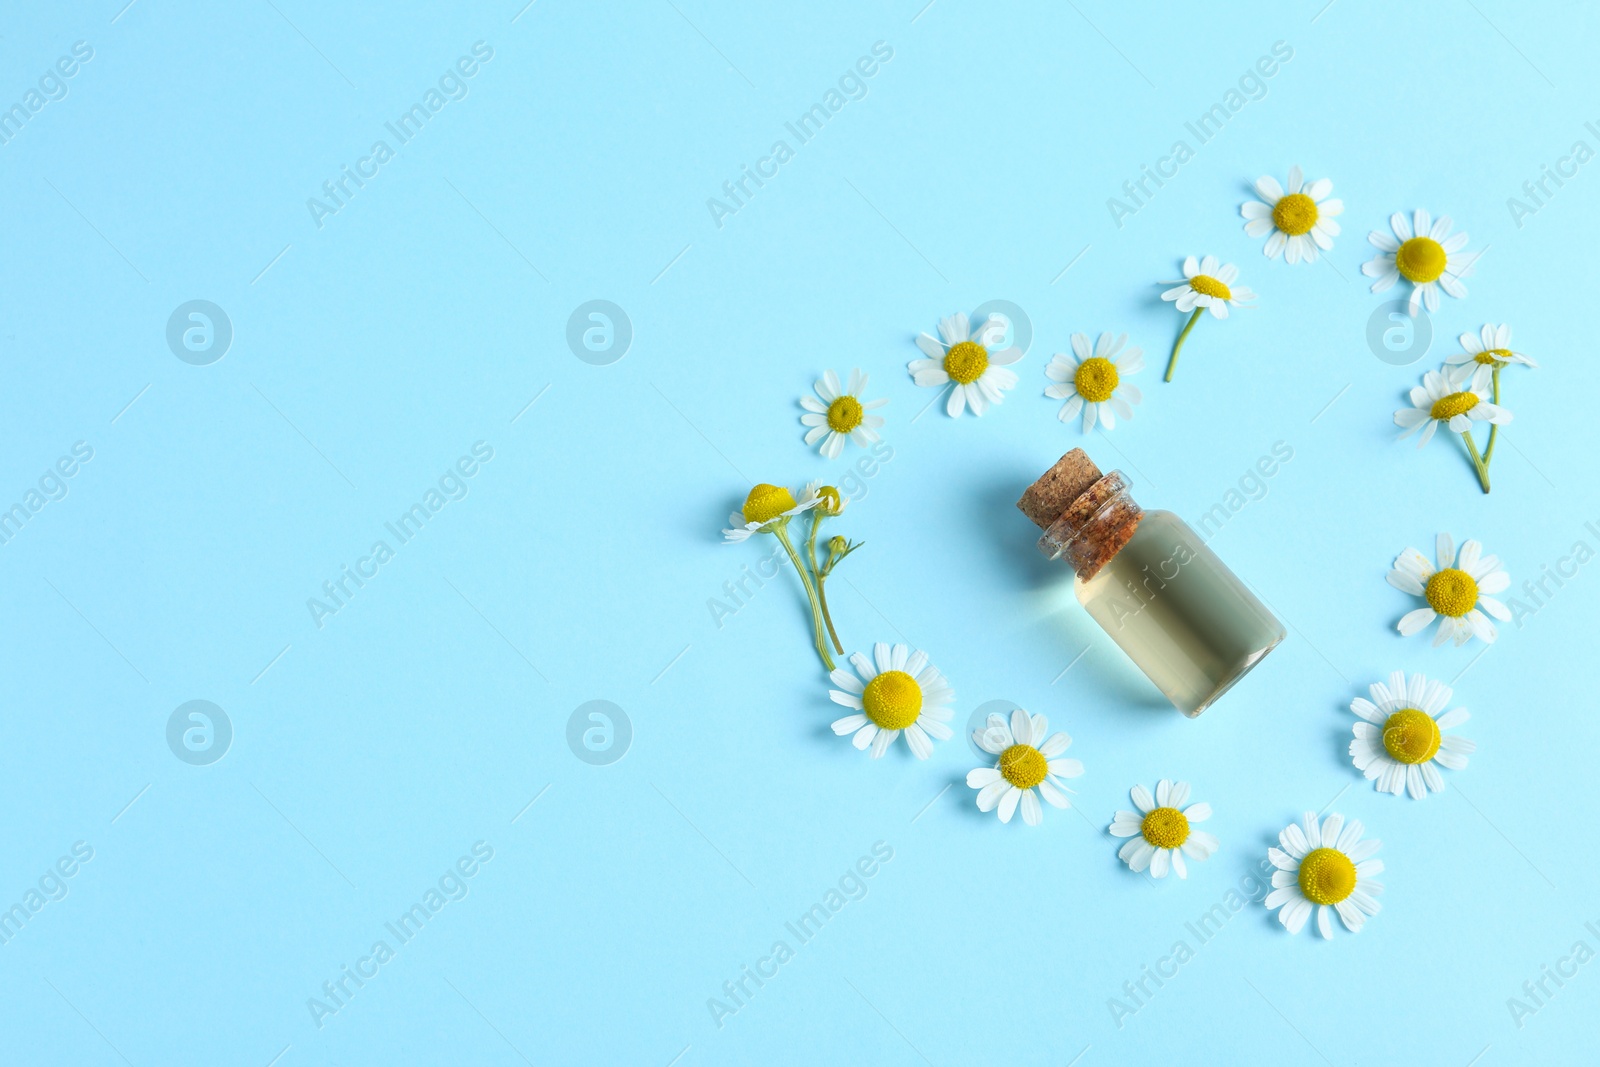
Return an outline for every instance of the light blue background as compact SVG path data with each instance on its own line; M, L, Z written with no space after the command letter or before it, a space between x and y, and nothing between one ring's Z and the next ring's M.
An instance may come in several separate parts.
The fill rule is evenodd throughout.
M1593 9L1573 3L977 4L957 0L741 5L711 0L363 5L99 0L7 10L0 35L7 106L80 39L95 56L0 152L8 234L0 260L0 497L8 507L80 439L95 456L0 552L5 619L0 906L10 906L79 840L95 855L0 952L0 1017L8 1062L35 1064L633 1063L640 1064L1570 1063L1591 1056L1600 963L1589 963L1519 1030L1505 1003L1600 922L1593 810L1593 654L1600 565L1592 564L1492 648L1436 649L1393 632L1411 602L1382 580L1394 554L1447 530L1501 555L1517 586L1555 564L1600 516L1591 437L1596 162L1516 226L1505 203L1599 119ZM797 401L824 368L869 370L893 450L834 529L868 542L832 583L839 625L851 649L900 639L927 649L957 690L957 724L986 699L1018 700L1075 737L1078 805L1031 830L975 811L965 742L871 762L838 738L793 575L770 582L719 627L707 604L771 545L722 546L718 531L751 482L845 477L802 443ZM1283 648L1199 721L1173 713L1071 601L1012 502L1030 480L1074 444L1134 477L1139 501L1196 520L1281 440L1295 455L1211 542L1291 625ZM1290 937L1254 903L1203 946L1185 929L1252 870L1285 822L1331 804L1384 840L1384 909L1359 937ZM1348 763L1349 700L1396 668L1454 680L1479 752L1425 803L1376 795ZM1425 360L1393 367L1367 350L1366 232L1417 206L1453 216L1482 256L1465 301L1446 300ZM1510 426L1486 498L1452 443L1395 444L1391 416L1408 388L1482 322L1508 322L1541 369L1506 373ZM951 421L905 373L915 332L997 297L1026 308L1037 336L1016 389L986 418ZM1104 829L1134 783L1181 776L1214 805L1222 851L1179 883L1129 873ZM1129 332L1148 354L1136 419L1086 441L1041 394L1050 353L1102 328ZM1298 164L1334 180L1345 230L1328 262L1289 268L1241 230L1248 181ZM305 606L479 440L495 458L322 629ZM479 40L494 58L321 229L305 205ZM894 58L734 216L715 226L705 204L881 40ZM306 1006L479 840L494 858L320 1030ZM894 859L720 1029L706 1006L880 840ZM1237 262L1260 307L1196 328L1171 386L1159 374L1181 319L1156 296L1186 253ZM568 314L593 297L625 307L636 337L620 363L589 366L565 345ZM225 307L236 337L219 363L180 363L163 340L172 309L198 297ZM166 747L167 716L191 698L223 706L236 734L219 763L190 767ZM621 762L591 767L567 749L567 716L592 698L622 705L635 733ZM1207 145L1184 130L1279 40L1294 56ZM1105 202L1182 137L1196 157L1119 229ZM1119 1029L1106 1002L1182 938L1196 955Z

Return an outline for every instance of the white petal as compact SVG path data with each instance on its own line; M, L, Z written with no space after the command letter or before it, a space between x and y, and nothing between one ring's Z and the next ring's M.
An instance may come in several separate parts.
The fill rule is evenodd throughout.
M1042 811L1039 800L1034 790L1030 789L1022 792L1020 805L1024 824L1031 826L1038 826L1042 820Z
M1041 755L1048 760L1053 759L1068 749L1071 743L1071 737L1062 731L1048 736L1044 742L1038 746Z
M1273 890L1264 900L1265 907L1270 910L1280 907L1299 896L1298 885L1287 884Z
M1022 791L1014 786L1010 786L1007 792L1002 795L998 809L999 818L1002 823L1008 823L1014 814L1022 795Z
M1027 712L1019 708L1012 711L1009 724L1012 736L1017 744L1032 745L1032 722Z
M1060 758L1047 761L1047 773L1056 777L1070 779L1082 776L1084 769L1082 762L1076 759Z
M1402 617L1397 626L1398 632L1404 636L1410 636L1422 630L1439 616L1430 608L1425 607L1413 610Z
M1425 592L1425 585L1415 574L1397 569L1386 573L1386 581L1392 586L1401 591L1414 596L1422 596ZM1399 417L1397 412L1397 422Z
M1064 809L1070 807L1070 801L1066 794L1047 778L1039 784L1037 788L1044 800L1055 807ZM1134 833L1138 832L1136 826Z
M952 346L969 339L970 330L968 316L964 313L959 312L941 319L939 325L940 334L947 346Z
M1152 856L1149 869L1152 877L1158 879L1166 877L1171 865L1171 851L1163 848L1157 848Z
M1008 729L991 726L974 732L974 739L980 748L994 755L998 755L1012 744Z

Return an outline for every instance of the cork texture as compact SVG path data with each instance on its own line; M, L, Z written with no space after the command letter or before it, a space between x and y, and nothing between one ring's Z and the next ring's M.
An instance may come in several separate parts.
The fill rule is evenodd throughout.
M1041 529L1049 529L1068 507L1101 478L1102 472L1081 448L1075 448L1064 455L1025 491L1016 506Z

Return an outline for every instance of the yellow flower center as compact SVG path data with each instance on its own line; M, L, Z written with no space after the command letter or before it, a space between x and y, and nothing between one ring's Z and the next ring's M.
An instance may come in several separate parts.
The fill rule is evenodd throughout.
M1274 223L1279 230L1290 235L1302 235L1309 232L1318 220L1318 212L1315 202L1305 193L1292 193L1278 200L1273 210Z
M1145 841L1157 848L1172 849L1181 847L1190 835L1190 825L1186 816L1176 808L1168 807L1158 807L1146 814L1141 825L1141 833Z
M1101 357L1093 357L1082 362L1075 372L1074 383L1078 394L1085 400L1092 403L1103 402L1111 397L1119 382L1119 373L1115 364L1108 359Z
M1474 361L1480 364L1495 366L1503 365L1512 355L1511 350L1500 348L1488 349L1478 353L1474 357Z
M921 689L910 675L902 671L892 670L878 674L867 683L863 696L864 713L873 723L884 730L902 730L916 722L920 715L923 697Z
M1231 289L1225 284L1212 276L1200 274L1189 279L1188 285L1197 293L1225 300L1231 300Z
M796 506L796 502L791 492L786 488L765 483L761 483L752 488L741 511L746 522L766 523Z
M1436 281L1446 269L1447 257L1441 244L1431 238L1418 236L1407 240L1401 245L1396 254L1396 265L1398 270L1407 280L1420 284Z
M1479 403L1479 398L1474 392L1464 391L1449 394L1434 402L1430 411L1431 418L1439 420L1447 420L1457 415L1465 414Z
M1438 614L1458 618L1466 615L1477 604L1478 588L1476 581L1464 571L1454 568L1446 568L1435 573L1428 581L1425 588L1425 597L1430 607Z
M1310 852L1300 863L1298 881L1302 894L1313 903L1324 905L1336 904L1348 898L1355 889L1357 877L1355 866L1348 856L1334 848L1319 848Z
M1048 774L1047 762L1039 750L1030 745L1014 744L1001 753L999 768L1005 780L1021 789L1028 789L1040 784Z
M827 414L827 423L830 429L842 433L849 433L861 425L864 417L862 405L856 398L847 395L838 397L830 404Z
M944 359L943 368L951 379L961 384L968 384L980 378L989 365L988 354L985 347L973 341L962 341L951 347Z
M1401 763L1410 764L1426 763L1434 757L1440 747L1441 733L1435 720L1425 712L1414 708L1404 708L1390 715L1385 724L1382 735L1384 747L1390 756Z
M818 510L826 515L837 516L843 511L843 501L839 491L835 486L826 485L818 488L816 495L823 501L818 506Z

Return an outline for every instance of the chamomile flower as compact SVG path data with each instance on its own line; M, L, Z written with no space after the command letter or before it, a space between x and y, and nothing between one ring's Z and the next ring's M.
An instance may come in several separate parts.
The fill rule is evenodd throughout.
M807 598L812 615L814 644L824 668L831 672L835 667L824 632L832 633L832 624L827 615L825 600L821 598L820 581L826 575L819 573L815 582L811 571L815 571L814 543L822 516L836 514L835 506L842 510L837 490L826 486L819 488L813 483L807 486L800 501L786 487L762 483L751 489L742 508L729 516L730 527L723 531L726 543L745 542L758 533L770 534L778 541L796 572ZM805 544L812 567L809 572L787 530L791 518L808 511L812 512L811 534ZM843 650L834 636L835 647Z
M1410 396L1413 407L1400 409L1394 413L1394 424L1403 428L1402 439L1423 427L1418 443L1419 448L1427 443L1442 423L1453 433L1467 434L1474 421L1485 421L1498 425L1510 422L1513 416L1507 408L1489 402L1486 390L1474 381L1467 381L1472 372L1463 370L1430 371L1425 374L1422 385L1411 389Z
M1042 822L1041 796L1055 808L1070 808L1069 790L1061 779L1080 777L1084 770L1080 761L1061 757L1072 741L1064 731L1049 735L1047 719L1042 715L1031 715L1019 708L1012 711L1009 721L1003 716L991 713L984 726L973 732L974 741L985 751L997 756L996 765L972 770L967 777L968 786L979 791L975 803L984 813L997 808L1001 823L1008 823L1020 805L1024 822L1032 827Z
M1468 241L1467 233L1451 234L1452 222L1448 216L1440 216L1435 222L1426 210L1416 209L1411 221L1398 211L1390 219L1393 236L1377 231L1369 232L1368 241L1381 252L1362 266L1363 274L1377 279L1370 288L1373 293L1384 292L1402 278L1413 285L1408 309L1413 317L1423 305L1431 313L1439 308L1439 288L1455 298L1464 298L1468 292L1460 280L1470 275L1476 256L1460 256Z
M1198 308L1209 308L1216 318L1225 319L1229 316L1229 306L1243 306L1242 302L1256 299L1256 294L1248 288L1234 285L1239 270L1233 264L1221 264L1216 257L1208 255L1201 259L1191 256L1185 259L1182 270L1186 281L1162 293L1162 300L1175 303L1179 312L1188 313Z
M1496 640L1497 631L1484 612L1506 622L1512 614L1502 602L1489 595L1509 588L1510 580L1495 555L1482 555L1482 545L1473 539L1463 542L1458 560L1450 533L1439 533L1436 546L1438 565L1437 569L1416 549L1408 548L1398 556L1386 579L1392 586L1411 595L1424 597L1427 605L1405 614L1396 627L1405 637L1422 631L1437 618L1440 624L1432 644L1435 648L1452 639L1458 647L1475 636L1490 644Z
M798 503L791 491L784 487L761 483L751 489L741 510L731 513L729 518L730 528L723 530L725 543L743 542L754 534L773 532L786 524L788 519L819 505L823 499L819 497L813 497Z
M1387 684L1375 682L1370 688L1371 699L1355 698L1349 709L1363 720L1354 724L1349 751L1355 767L1376 783L1377 789L1397 796L1407 791L1413 799L1423 799L1429 791L1442 792L1445 784L1435 764L1454 770L1464 769L1476 744L1468 739L1441 733L1470 719L1465 708L1444 711L1452 696L1451 688L1417 673L1410 676L1409 683L1404 672L1395 671Z
M1179 352L1189 333L1207 308L1217 319L1227 319L1230 306L1246 306L1242 302L1256 299L1256 294L1252 290L1234 284L1238 275L1237 267L1231 264L1222 264L1216 257L1208 255L1198 261L1193 255L1185 258L1182 269L1186 281L1161 293L1162 300L1172 302L1180 312L1192 314L1175 341L1164 378L1168 383L1172 380Z
M1477 336L1467 331L1461 334L1459 340L1463 351L1446 357L1446 364L1463 365L1471 370L1473 387L1481 392L1489 389L1494 372L1514 363L1537 369L1537 363L1527 356L1510 348L1511 328L1505 324L1496 326L1485 324Z
M917 386L932 387L955 383L946 407L948 416L957 417L969 406L974 415L982 416L991 404L1001 404L1004 392L1017 383L1017 373L1007 368L1022 358L1022 349L1016 346L994 351L1003 341L1007 327L1003 319L994 315L974 329L965 313L957 313L939 320L940 340L924 332L917 337L917 345L928 358L910 361L908 368Z
M848 438L863 447L879 441L877 429L884 424L884 418L867 413L887 403L886 399L868 401L861 399L867 383L867 375L858 369L851 371L849 389L842 388L838 375L832 370L825 371L823 378L813 385L818 398L803 395L799 400L806 413L801 416L801 423L809 428L805 435L805 442L808 446L820 443L819 452L831 460L840 455Z
M1331 913L1335 911L1349 932L1359 933L1367 919L1381 909L1376 897L1384 888L1373 879L1385 869L1382 861L1373 858L1382 845L1377 839L1362 839L1363 826L1359 820L1344 821L1343 816L1334 812L1319 823L1314 812L1305 812L1302 825L1291 824L1278 835L1282 849L1268 848L1269 861L1277 868L1272 877L1273 889L1263 901L1268 910L1278 909L1278 920L1292 934L1299 933L1316 907L1318 930L1326 940L1332 937Z
M1071 335L1072 354L1056 353L1045 369L1046 376L1054 383L1045 388L1046 397L1067 400L1057 415L1062 422L1069 421L1083 410L1083 432L1093 430L1097 420L1108 429L1114 428L1117 415L1126 420L1133 417L1131 404L1140 402L1143 396L1137 387L1122 381L1122 376L1140 371L1144 365L1142 349L1136 346L1124 349L1128 335L1115 336L1104 331L1091 351L1088 336L1080 332Z
M1185 806L1191 793L1188 783L1159 780L1154 798L1142 784L1133 787L1129 794L1138 812L1118 811L1108 831L1114 836L1129 839L1117 853L1135 873L1149 869L1152 878L1164 878L1170 870L1181 879L1186 877L1185 855L1194 860L1204 861L1221 845L1215 835L1192 829L1192 824L1208 819L1212 813L1209 803L1201 802Z
M947 706L955 696L942 674L929 663L925 651L910 651L907 645L878 642L874 647L872 660L858 651L849 658L857 673L838 667L829 676L838 689L830 690L830 699L856 712L832 722L832 730L838 735L853 734L852 744L858 749L871 748L871 757L880 759L902 732L912 753L921 760L932 755L932 739L945 740L954 735L948 723L954 712Z
M1287 263L1316 262L1318 249L1331 250L1334 237L1340 233L1340 226L1332 219L1343 212L1342 200L1328 198L1333 184L1326 178L1304 184L1301 168L1297 165L1289 170L1287 193L1271 175L1258 178L1255 187L1262 200L1246 202L1241 209L1247 235L1255 238L1271 233L1262 251L1269 258L1275 258L1282 252Z

